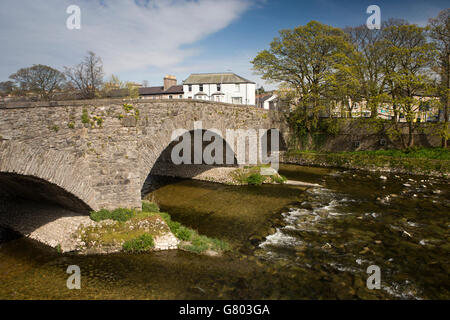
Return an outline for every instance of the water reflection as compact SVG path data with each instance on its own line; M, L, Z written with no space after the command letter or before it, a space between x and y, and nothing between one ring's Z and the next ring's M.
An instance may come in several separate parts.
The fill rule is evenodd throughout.
M184 252L164 252L142 255L79 256L61 255L45 247L23 238L3 243L0 248L0 298L115 299L264 299L381 299L404 298L449 299L449 199L448 181L421 177L398 177L389 174L386 180L380 178L379 174L311 168L283 165L280 172L290 179L322 184L322 188L303 188L291 186L236 187L189 180L155 180L159 185L148 195L175 219L207 235L228 240L236 249L220 258L206 257ZM82 274L82 290L76 292L65 289L66 269L69 264L79 264ZM367 290L366 285L366 268L373 263L379 265L382 272L382 290Z

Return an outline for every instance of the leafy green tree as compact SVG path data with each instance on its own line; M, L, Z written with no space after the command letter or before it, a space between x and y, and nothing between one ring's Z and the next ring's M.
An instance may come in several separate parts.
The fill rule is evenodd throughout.
M379 105L385 100L384 89L384 76L382 67L382 63L384 55L383 47L380 42L382 38L382 30L375 29L371 30L365 25L354 27L349 27L344 30L349 36L351 41L355 47L356 51L355 55L353 59L352 70L353 75L359 86L359 99L363 99L367 102L367 107L371 112L371 118L377 117ZM382 27L384 29L385 23Z
M297 107L293 115L294 123L298 129L310 131L317 126L319 113L327 109L329 102L330 91L329 80L338 64L345 65L346 55L353 50L345 34L341 29L322 24L311 20L307 25L280 31L279 36L273 39L269 49L259 52L253 61L254 69L264 79L288 84L295 92Z
M392 98L392 103L405 117L408 124L408 141L402 140L404 147L411 147L414 143L414 135L416 124L414 123L419 104L416 97L431 92L432 83L431 78L431 68L435 55L434 44L427 42L426 29L413 24L403 24L399 25L392 25L384 29L383 36L384 49L386 53L385 58L385 68L384 72Z
M350 118L351 117L356 103L361 103L363 99L361 78L359 76L358 69L359 59L362 57L355 51L351 51L341 58L339 63L334 66L334 72L329 75L327 79L329 94L329 101L335 101L341 104L342 108L343 109L348 112Z
M440 77L440 83L438 87L438 93L441 99L443 118L442 143L442 147L447 147L447 141L450 137L448 129L450 94L450 9L445 9L439 13L437 17L429 20L430 34L431 38L435 44L438 51L438 58L433 68Z
M20 69L15 73L10 76L10 80L11 79L18 83L19 87L22 92L29 92L38 94L44 99L50 99L56 90L60 89L65 80L64 74L59 71L48 66L38 64L40 65L33 65L32 67L24 68Z
M261 87L256 89L256 94L261 94L266 93L266 92L263 86L261 86Z

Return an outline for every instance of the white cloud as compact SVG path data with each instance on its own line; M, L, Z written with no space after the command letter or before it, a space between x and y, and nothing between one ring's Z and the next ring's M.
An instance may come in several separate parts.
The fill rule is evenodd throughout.
M250 0L151 0L147 1L119 0L78 1L60 0L1 0L0 5L0 39L1 47L0 80L5 79L19 68L40 63L60 68L78 63L88 50L92 50L102 57L107 74L118 73L153 68L170 68L180 64L184 59L197 53L198 49L191 46L198 41L224 28L237 19L250 7ZM71 3L81 7L81 30L67 30L66 25L67 14L66 9Z

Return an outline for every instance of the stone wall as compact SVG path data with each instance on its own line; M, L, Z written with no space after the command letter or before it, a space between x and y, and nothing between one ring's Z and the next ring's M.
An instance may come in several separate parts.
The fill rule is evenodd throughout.
M48 190L62 189L54 194L64 195L68 193L91 209L124 207L137 208L141 206L141 189L156 160L171 142L172 132L176 129L194 130L194 121L202 121L203 130L214 128L224 132L228 129L255 129L286 128L279 115L273 112L247 106L187 100L161 100L157 101L141 100L88 100L82 101L12 103L4 105L0 108L0 184L8 174L8 180L11 184L11 174L22 177L32 177L39 181L43 181L52 185ZM64 204L64 197L55 195L54 199Z
M290 137L290 148L295 149L308 150L324 152L335 152L365 150L394 149L401 149L403 146L399 135L393 133L393 124L389 122L379 122L375 124L368 119L338 119L338 134L318 133L302 137ZM414 136L414 145L418 147L440 147L441 143L441 137L440 137L435 123L422 123L417 125ZM399 127L405 140L408 141L408 127L407 123L398 123Z

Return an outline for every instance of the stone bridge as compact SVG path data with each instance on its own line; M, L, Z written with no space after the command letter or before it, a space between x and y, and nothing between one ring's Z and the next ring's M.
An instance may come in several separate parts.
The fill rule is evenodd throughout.
M21 197L38 200L48 200L81 212L103 208L110 209L119 207L136 208L141 207L141 190L145 181L158 159L173 141L171 140L173 131L179 129L194 130L194 121L201 121L203 130L215 128L225 133L227 129L266 129L277 128L283 132L284 126L278 113L248 106L188 100L88 100L84 101L50 102L12 103L0 107L0 197Z

